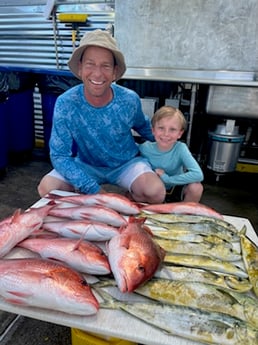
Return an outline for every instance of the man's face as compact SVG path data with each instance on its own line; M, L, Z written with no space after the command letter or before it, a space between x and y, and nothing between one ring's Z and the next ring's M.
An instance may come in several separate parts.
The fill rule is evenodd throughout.
M78 72L84 84L87 97L99 97L97 98L105 97L110 90L110 85L116 78L116 67L114 63L114 58L112 53L107 49L99 47L91 46L85 50L82 59L80 63Z

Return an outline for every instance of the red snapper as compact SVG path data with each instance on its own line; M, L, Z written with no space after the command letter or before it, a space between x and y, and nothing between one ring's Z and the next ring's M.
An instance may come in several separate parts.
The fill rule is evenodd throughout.
M115 235L109 242L107 246L108 257L112 273L121 292L131 292L146 281L151 279L163 260L166 252L154 241L151 233L143 224L146 218L141 218L137 219L130 216L128 224L121 232L119 235Z
M0 294L7 302L24 306L36 307L50 309L60 311L71 314L82 315L91 315L96 313L99 308L99 303L84 279L79 273L64 265L47 260L41 259L4 259L0 260Z
M15 211L12 217L9 217L1 221L0 226L0 257L4 256L19 242L23 240L41 227L43 223L44 219L48 214L49 210L56 204L50 203L50 204L43 206L39 208L30 208L27 212L22 212L19 210Z

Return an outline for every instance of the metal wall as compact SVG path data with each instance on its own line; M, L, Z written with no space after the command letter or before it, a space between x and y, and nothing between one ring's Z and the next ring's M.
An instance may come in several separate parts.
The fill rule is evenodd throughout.
M36 79L49 73L59 73L71 75L66 64L73 50L72 37L72 23L61 23L58 19L58 13L81 13L89 15L86 25L79 25L76 37L76 45L78 45L81 37L87 31L99 28L104 29L113 24L114 20L114 1L110 1L56 0L53 12L49 15L46 15L49 3L54 3L54 1L46 0L18 0L6 1L0 0L0 69L6 70L6 66L11 71L26 71L38 73ZM43 123L42 96L36 82L34 93L34 119L35 141L36 147L41 147L47 145L44 141L44 132L46 129Z
M78 44L79 40L86 31L99 28L103 29L114 22L114 1L83 1L78 0L71 1L57 0L52 15L46 18L45 13L47 1L37 0L14 0L10 1L0 1L0 66L28 68L53 69L68 70L67 63L69 57L73 49L72 40L72 23L61 23L57 18L59 13L81 13L89 15L86 25L79 25L78 30L76 44Z

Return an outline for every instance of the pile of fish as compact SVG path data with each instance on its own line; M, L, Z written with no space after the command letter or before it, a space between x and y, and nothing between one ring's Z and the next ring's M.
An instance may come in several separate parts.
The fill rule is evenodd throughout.
M119 309L169 334L208 344L231 345L249 345L258 344L258 248L245 234L246 228L240 230L225 220L221 214L203 204L182 202L155 205L137 204L123 196L114 193L90 195L73 194L63 195L57 192L46 195L44 206L32 208L24 212L18 211L0 222L0 296L9 303L51 309L77 315L94 315L101 308ZM113 286L121 292L142 296L139 302L126 300L119 300L110 294L109 286ZM11 254L16 248L22 248L33 255L28 254L28 258L14 258ZM85 278L88 274L98 278L98 282L94 284L87 283Z

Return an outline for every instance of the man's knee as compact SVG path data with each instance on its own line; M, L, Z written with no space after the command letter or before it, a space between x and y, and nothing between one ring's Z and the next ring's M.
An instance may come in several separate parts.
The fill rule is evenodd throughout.
M153 173L147 173L138 177L132 185L131 189L133 198L137 201L139 201L151 203L160 203L164 202L166 193L166 191L165 187L163 183L157 175Z
M47 187L47 183L45 182L46 178L44 177L43 177L37 187L38 195L39 193L40 197L44 197L48 192Z

